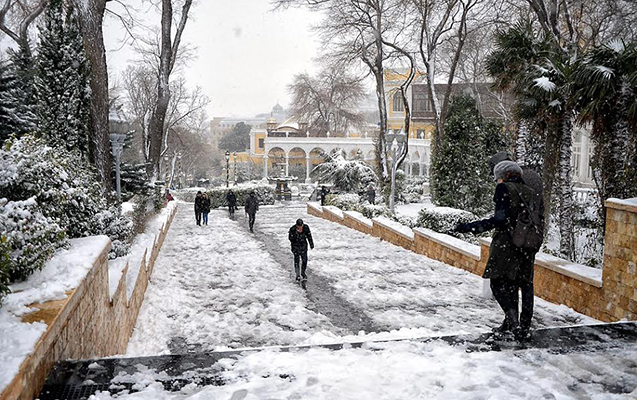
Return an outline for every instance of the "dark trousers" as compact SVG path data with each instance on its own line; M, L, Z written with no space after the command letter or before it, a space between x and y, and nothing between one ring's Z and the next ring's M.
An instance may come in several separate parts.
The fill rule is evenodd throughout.
M237 208L233 205L229 205L229 212L231 216L233 216L235 212L235 208Z
M204 212L202 213L203 219L203 224L206 225L208 224L208 217L209 213L208 212Z
M491 279L491 289L496 300L504 312L505 316L505 322L510 329L520 326L522 329L529 330L533 314L534 297L533 286L533 282L525 280L513 280L506 278L498 278L496 279ZM522 291L522 309L520 314L518 306L519 299L518 290Z
M201 225L202 213L201 211L195 211L196 224L199 225Z
M256 218L256 214L252 213L254 214L248 214L249 218L249 227L252 232L253 230L254 225Z
M297 253L293 253L294 255L294 263L295 273L298 278L299 274L303 279L307 279L306 272L308 258L307 255L307 251L303 251L305 252ZM299 268L300 266L300 270L299 272Z

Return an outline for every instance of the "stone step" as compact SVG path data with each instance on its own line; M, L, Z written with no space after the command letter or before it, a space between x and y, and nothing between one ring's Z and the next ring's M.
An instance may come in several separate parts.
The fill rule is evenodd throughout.
M122 373L133 375L142 366L163 374L163 378L157 378L164 386L166 390L177 391L190 383L201 385L224 385L217 362L225 358L236 358L247 352L257 352L266 349L276 349L282 352L301 352L313 348L325 348L337 351L348 348L359 348L365 346L373 350L375 344L404 341L405 339L303 346L291 346L243 349L232 351L126 358L112 358L85 360L73 360L58 362L54 367L39 397L40 400L86 399L97 391L108 391L114 394L123 390L134 391L132 384L124 383L112 384L112 379ZM615 348L637 347L637 322L621 322L617 323L540 329L533 332L529 340L522 342L511 340L494 340L493 334L455 335L408 339L408 341L427 342L440 340L469 352L502 351L523 351L529 349L550 349L555 353L572 353L580 351L599 352ZM280 374L280 379L287 379L292 375Z

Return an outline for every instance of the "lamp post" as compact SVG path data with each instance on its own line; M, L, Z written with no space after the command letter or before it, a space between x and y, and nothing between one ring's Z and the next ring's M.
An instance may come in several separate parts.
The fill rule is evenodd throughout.
M129 131L129 124L120 115L117 109L113 109L109 114L109 137L111 144L111 150L115 160L116 176L116 189L118 201L121 201L121 173L120 169L121 161L121 156L123 152L124 144L127 134Z
M236 168L237 158L237 153L235 152L233 152L233 186L236 186L237 184Z
M389 207L392 214L394 213L395 185L395 178L397 166L397 162L398 156L402 153L404 146L406 142L406 136L402 131L397 134L393 133L389 133L385 135L386 141L387 152L391 154L392 160L391 180L390 201ZM394 139L396 142L396 146L393 145Z
M228 151L225 152L226 164L226 186L228 189L229 185L229 166L230 152Z

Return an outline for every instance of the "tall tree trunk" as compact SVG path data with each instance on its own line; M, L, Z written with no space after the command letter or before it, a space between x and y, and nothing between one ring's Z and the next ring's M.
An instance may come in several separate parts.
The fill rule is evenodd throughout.
M159 177L161 156L164 138L165 120L171 95L170 90L170 75L174 67L177 57L182 34L185 27L191 5L193 0L185 0L183 5L180 20L173 40L172 35L172 25L173 15L172 0L162 0L161 37L161 46L159 60L159 68L158 91L157 102L150 117L148 137L148 147L149 161L147 165L147 172L152 182L156 181Z
M111 171L112 161L110 149L108 119L109 111L108 76L102 27L105 10L106 0L74 0L74 5L78 11L79 18L85 52L90 64L91 110L91 127L89 145L90 156L95 165L101 182L108 194L112 189Z
M531 133L529 128L530 122L522 118L518 123L518 129L516 141L516 146L515 150L516 158L517 163L521 165L526 165L527 161L527 156L529 149L527 148L528 138Z
M560 141L560 128L558 123L552 123L547 127L546 138L546 142L543 162L542 175L544 185L543 189L544 213L545 226L549 226L553 201L553 189L557 167ZM547 228L545 231L545 236L549 233Z
M560 250L561 256L569 260L573 260L574 256L573 208L574 204L572 185L572 169L571 165L572 151L572 130L573 122L571 113L567 112L562 116L560 136L559 155L559 165L557 177L559 184L559 203L560 207L559 212Z

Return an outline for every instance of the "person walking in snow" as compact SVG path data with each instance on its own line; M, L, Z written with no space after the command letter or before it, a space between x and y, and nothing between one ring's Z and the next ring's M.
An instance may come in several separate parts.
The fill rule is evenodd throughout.
M534 260L537 250L519 247L514 242L515 226L520 222L519 217L531 204L541 222L538 229L543 231L543 205L535 190L524 183L522 170L515 162L506 160L497 164L494 168L494 175L497 182L494 196L495 212L493 217L476 222L459 224L453 229L457 232L479 233L495 229L483 278L490 278L490 284L493 295L505 314L505 319L501 326L493 330L498 333L512 332L518 340L528 338L532 318L534 297L533 288ZM522 309L520 315L518 310L519 288L522 292Z
M203 223L204 225L208 225L208 216L210 212L211 206L211 202L209 197L207 193L203 193L205 194L202 194L202 211Z
M294 265L297 282L304 281L308 280L306 275L308 244L309 243L310 250L314 248L313 240L309 226L304 223L302 219L297 219L296 223L289 230L288 238L291 244L291 250L294 256Z
M253 227L254 229L254 225L256 218L256 213L259 207L258 200L254 191L251 191L248 197L245 202L245 211L249 218L249 224L250 232L254 232Z
M328 189L324 186L322 186L320 191L319 193L321 202L321 206L323 206L325 202L325 199L328 193L329 193L329 189Z
M368 202L373 205L375 204L375 190L374 186L370 183L368 187L367 186L366 194Z
M203 208L203 201L202 192L198 191L195 198L194 207L196 222L197 226L201 226L201 220Z
M236 196L232 190L229 190L226 196L226 200L229 208L230 219L234 217L234 215L236 207Z

